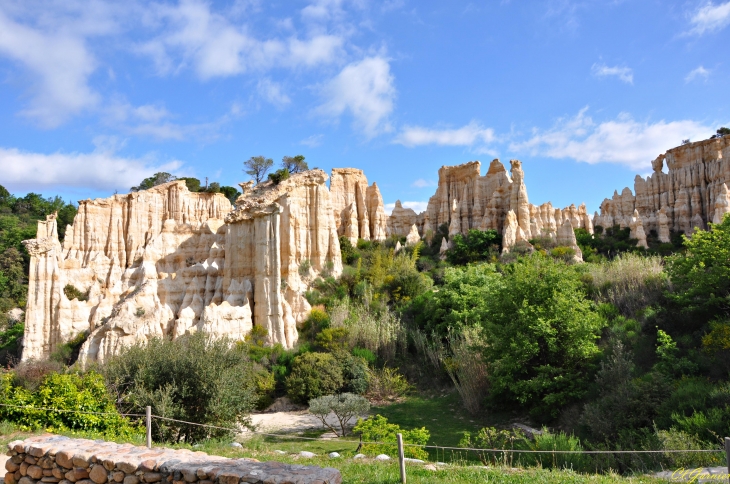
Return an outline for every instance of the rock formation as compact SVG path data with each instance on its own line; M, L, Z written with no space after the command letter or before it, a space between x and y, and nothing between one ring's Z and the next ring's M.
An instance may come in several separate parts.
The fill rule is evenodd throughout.
M418 232L418 230L415 224L413 224L409 233L406 238L406 246L411 246L415 245L419 242L421 238Z
M378 241L386 239L387 219L382 198L376 183L368 187L368 182L362 170L351 168L336 168L331 171L330 192L338 234L346 236L355 245L358 239Z
M645 232L655 230L662 242L670 241L669 231L691 234L695 227L706 228L708 222L719 220L725 210L727 197L722 186L730 181L730 137L726 136L682 145L669 150L652 161L654 173L645 179L637 175L634 182L634 193L628 188L624 188L621 193L615 192L612 198L602 201L600 215L596 216L593 223L607 228L616 225L624 228L630 226L634 211L638 211ZM665 162L668 168L667 174L663 170Z
M387 219L387 234L401 237L408 235L412 226L418 222L418 217L413 209L403 207L400 200L397 200L391 214Z
M240 339L255 325L267 328L270 341L290 348L297 340L296 323L305 319L310 307L303 295L311 278L322 272L338 275L342 268L336 225L324 171L314 170L295 175L277 185L269 181L247 189L232 212L230 203L222 194L190 193L182 180L169 183L144 191L102 199L81 201L74 223L67 228L63 248L58 241L55 215L38 224L38 237L25 243L31 258L23 360L48 357L62 343L83 332L90 333L80 352L81 361L104 360L124 346L162 336L175 337L198 330ZM69 301L64 288L71 286L87 296ZM307 275L299 275L299 266L304 263L312 267Z
M417 225L422 236L445 225L450 236L467 233L471 229L487 230L494 229L503 236L503 246L508 252L515 243L541 237L556 238L558 229L568 219L574 228L582 228L593 234L593 224L584 204L577 207L573 205L562 210L554 208L550 202L537 206L529 202L521 161L511 159L511 169L509 174L500 161L495 159L490 164L485 176L481 176L481 164L477 161L455 166L443 166L439 171L439 182L435 195L430 198L427 209L423 214L413 216L421 223Z
M571 248L575 253L574 260L578 262L582 260L582 252L578 246L573 226L570 220L567 217L557 230L557 240L558 245Z

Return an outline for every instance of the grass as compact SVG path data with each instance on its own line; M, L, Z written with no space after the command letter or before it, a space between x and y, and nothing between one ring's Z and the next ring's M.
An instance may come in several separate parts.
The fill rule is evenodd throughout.
M275 453L274 449L285 450L282 443L271 443L259 437L244 442L244 448L233 448L228 442L216 441L207 441L194 448L210 454L234 458L247 457L265 461L273 460L291 464L301 464L338 468L342 474L344 483L392 484L400 481L397 461L352 460L353 451L345 449L341 442L318 442L323 453L339 445L344 448L340 459L331 459L321 454L311 459L305 459L291 453L284 455ZM432 483L463 484L478 482L484 482L506 484L524 484L538 482L548 484L606 484L618 482L628 484L658 484L666 481L646 476L624 477L617 475L586 475L567 470L556 471L537 469L486 468L478 466L441 466L436 470L429 470L420 465L407 464L408 482L412 484L428 484ZM12 425L0 423L0 445L5 445L12 440L23 439L35 434L31 432L17 432ZM99 436L93 435L65 434L74 437L94 438ZM190 444L166 445L173 448L191 448ZM140 436L132 442L138 445L144 437ZM307 450L314 452L316 447L311 447ZM296 446L296 450L303 450L301 446Z

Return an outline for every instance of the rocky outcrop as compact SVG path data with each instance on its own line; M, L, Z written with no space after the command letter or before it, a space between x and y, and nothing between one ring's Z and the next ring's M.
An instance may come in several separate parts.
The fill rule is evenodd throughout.
M420 236L418 232L418 230L415 224L413 224L409 233L406 237L406 246L412 246L417 244L420 240Z
M577 207L573 205L561 210L554 208L549 202L538 206L530 203L521 162L517 160L511 160L511 168L509 173L498 159L491 162L486 174L481 177L481 164L477 161L455 166L443 166L439 171L439 183L435 194L430 198L426 212L415 217L423 223L419 227L422 236L445 226L450 236L467 233L470 229L495 230L503 236L503 246L508 252L515 243L541 237L557 238L558 229L568 219L574 228L582 228L593 234L593 224L584 204Z
M387 234L400 237L403 237L408 235L412 226L418 223L418 216L414 210L410 208L404 208L400 200L396 200L395 206L387 220Z
M200 330L241 340L255 324L266 328L271 342L291 347L297 340L296 323L305 319L310 307L303 295L312 277L324 271L337 275L342 269L336 228L324 171L314 170L292 176L278 185L268 182L250 188L238 199L235 211L222 194L190 193L182 181L168 183L145 191L103 199L82 201L73 224L67 228L63 247L59 244L55 216L38 223L38 238L24 242L31 256L25 340L23 359L48 357L59 345L83 332L90 333L80 352L80 361L104 360L124 347L156 337L176 337ZM312 269L300 276L299 266L305 263ZM86 296L69 300L67 294L75 292ZM69 285L76 291L64 291Z
M330 192L338 235L345 236L355 245L358 239L379 241L386 239L387 219L382 198L376 183L368 187L368 182L362 170L351 168L336 168L331 171Z
M652 163L654 173L645 179L637 175L634 182L634 193L627 186L621 193L615 192L612 198L602 201L600 213L594 218L594 224L608 228L617 225L623 228L630 227L637 210L644 232L656 231L660 241L667 243L670 239L670 231L691 234L695 227L706 228L707 223L719 220L726 210L726 183L730 182L730 135L687 144L671 149L656 158ZM662 171L666 162L668 172Z

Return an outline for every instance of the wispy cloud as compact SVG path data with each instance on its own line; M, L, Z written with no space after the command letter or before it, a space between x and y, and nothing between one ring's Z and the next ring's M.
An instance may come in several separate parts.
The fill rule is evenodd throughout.
M268 78L265 78L258 81L257 88L258 92L264 99L278 108L282 108L291 103L291 99L283 90L280 84L275 82Z
M413 187L422 188L428 187L437 186L437 182L430 180L426 180L422 178L415 180L412 184Z
M396 91L394 84L394 77L391 73L388 59L381 56L371 56L349 64L323 87L322 92L325 102L317 108L315 112L321 115L338 118L347 111L353 116L355 127L360 130L369 138L392 129L389 120L389 116L393 110Z
M730 22L730 1L724 3L716 4L709 2L702 6L695 12L691 15L690 22L692 26L688 34L701 35L718 31L726 27Z
M318 135L313 135L306 138L300 141L300 144L312 148L318 147L322 144L324 136L321 134L316 134Z
M410 208L414 210L417 214L422 212L427 209L428 201L407 201L402 203L403 208ZM386 213L392 214L392 211L395 207L395 203L388 203L384 205Z
M466 125L460 128L452 129L434 129L417 126L408 126L404 127L395 139L394 143L401 144L405 146L412 147L433 144L443 146L471 146L478 143L487 144L496 140L493 129L484 127L475 121L473 121Z
M685 82L688 83L694 80L699 79L707 80L711 72L710 70L706 69L702 66L700 66L695 69L689 72L685 78Z
M518 153L526 153L554 158L568 158L593 164L602 162L623 164L635 170L642 170L650 168L650 162L659 154L679 144L682 139L694 139L706 137L715 131L710 127L692 120L645 122L636 121L629 113L622 113L614 120L597 123L587 115L587 106L575 116L558 120L550 130L534 129L530 139L523 142L515 142L510 145L511 150Z
M633 72L631 68L624 66L615 66L611 67L604 64L594 63L591 69L592 74L597 77L616 77L622 81L629 84L633 84Z
M125 192L145 178L159 171L171 171L179 169L183 163L177 160L162 162L151 156L144 158L129 158L118 155L114 150L107 147L98 147L94 151L87 153L68 153L58 152L50 154L30 152L12 148L0 148L0 164L3 168L3 183L10 191L20 191L27 190L42 191L49 187L65 186L99 190L117 190Z

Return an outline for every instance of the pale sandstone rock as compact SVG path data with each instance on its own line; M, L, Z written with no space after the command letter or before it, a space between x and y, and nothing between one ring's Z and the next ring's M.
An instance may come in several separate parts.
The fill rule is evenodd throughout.
M399 253L402 249L402 245L401 245L400 241L397 241L395 246L394 251L395 254Z
M657 216L658 234L658 238L660 242L664 243L668 243L671 241L670 236L669 222L666 213L666 208L662 207L659 211Z
M411 246L415 245L419 242L421 238L418 232L418 230L415 224L411 226L411 229L409 233L406 238L406 246Z
M605 199L601 206L601 212L595 223L607 227L614 225L627 226L632 214L635 209L642 214L645 230L655 230L662 233L663 218L666 217L668 228L676 232L682 231L689 236L695 227L701 228L715 220L715 213L718 209L723 210L724 204L717 205L718 197L722 196L723 184L730 183L730 137L726 136L687 144L673 148L656 158L652 163L654 173L645 179L637 175L634 184L635 197L629 188L625 188L619 196L616 192L612 199ZM669 241L669 236L660 234L660 240ZM666 162L668 173L662 171ZM663 209L663 216L659 214Z
M447 239L444 237L441 244L439 253L442 260L445 259L445 255L449 248L449 244Z
M390 235L401 236L406 236L409 234L411 226L417 223L418 216L413 209L403 207L400 200L397 200L391 214L387 220L387 225Z
M643 228L643 222L638 210L634 210L630 223L630 238L638 239L637 246L642 248L648 249L646 234Z
M582 252L578 246L573 227L569 218L566 218L558 230L556 240L559 246L569 247L575 251L574 261L578 262L582 261Z
M342 268L336 228L324 171L316 170L294 175L277 186L268 181L254 187L247 184L234 212L223 194L190 193L182 181L171 182L145 191L80 203L78 216L67 230L63 248L58 242L55 216L39 223L38 238L25 242L31 257L31 266L23 360L47 357L62 343L87 330L91 333L81 350L80 362L106 359L123 347L155 337L177 337L197 330L241 340L255 324L267 328L271 342L291 347L297 340L296 323L303 320L311 309L303 294L309 288L297 270L305 259L312 267L308 281L323 271L338 275ZM62 289L69 283L89 296L87 301L68 301Z
M715 202L715 210L712 222L715 224L721 224L725 214L730 212L730 196L726 183L723 183L720 187L720 189Z
M336 168L332 170L330 185L330 195L338 234L348 237L352 243L356 244L358 238L368 240L384 240L386 236L387 217L385 213L382 197L376 184L368 187L368 182L362 170L351 168Z

